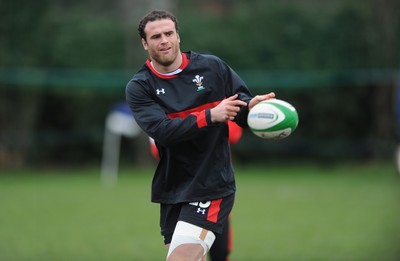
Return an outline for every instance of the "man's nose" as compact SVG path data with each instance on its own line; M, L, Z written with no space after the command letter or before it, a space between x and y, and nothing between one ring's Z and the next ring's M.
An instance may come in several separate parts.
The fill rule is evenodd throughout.
M161 43L167 43L168 41L168 40L167 36L163 35L162 37L161 35Z

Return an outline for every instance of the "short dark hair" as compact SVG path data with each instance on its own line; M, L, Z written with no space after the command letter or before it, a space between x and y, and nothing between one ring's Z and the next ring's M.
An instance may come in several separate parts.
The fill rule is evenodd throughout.
M175 25L175 28L178 33L179 30L178 21L176 17L171 13L167 11L163 10L154 10L148 14L139 22L138 29L139 34L141 38L146 39L146 34L144 31L144 29L147 23L153 21L165 19L169 19L173 21Z

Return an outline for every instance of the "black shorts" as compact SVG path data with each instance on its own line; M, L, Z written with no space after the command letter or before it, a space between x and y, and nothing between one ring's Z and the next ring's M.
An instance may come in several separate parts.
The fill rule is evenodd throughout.
M161 234L163 237L165 244L170 244L175 227L178 221L184 221L211 231L218 234L221 234L224 226L233 207L234 201L234 194L229 195L229 196L222 198L205 202L197 202L173 204L160 204L160 220Z

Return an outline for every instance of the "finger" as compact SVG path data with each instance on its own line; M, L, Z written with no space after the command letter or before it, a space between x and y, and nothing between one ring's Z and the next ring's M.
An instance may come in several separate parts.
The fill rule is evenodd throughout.
M234 120L236 116L237 115L232 116L234 115L228 115L230 116L226 116L225 119L226 121L230 120Z
M275 98L275 93L273 92L270 93L262 95L258 95L255 97L258 102L259 102L270 99Z
M247 104L247 103L241 100L233 100L235 101L231 101L229 104L232 106L246 106Z
M264 96L268 99L275 98L275 93L273 92L271 92L265 95Z
M231 96L227 98L226 99L226 100L233 101L237 99L238 95L239 94L236 94Z
M247 106L247 103L243 101L239 100L237 100L237 104L235 105L240 106Z
M236 113L240 111L242 106L244 106L248 105L245 103L244 105L242 104L229 104L229 105L225 107L228 113L229 112L234 112Z

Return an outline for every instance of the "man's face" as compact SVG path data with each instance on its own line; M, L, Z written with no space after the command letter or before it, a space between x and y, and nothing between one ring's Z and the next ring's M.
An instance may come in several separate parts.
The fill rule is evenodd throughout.
M169 19L163 19L161 20L157 20L147 23L144 30L146 34L146 39L142 39L142 43L145 50L147 50L153 62L157 63L164 67L168 67L172 65L176 62L177 58L180 53L180 48L179 46L180 40L179 36L176 31L174 22ZM176 65L179 66L180 64Z

